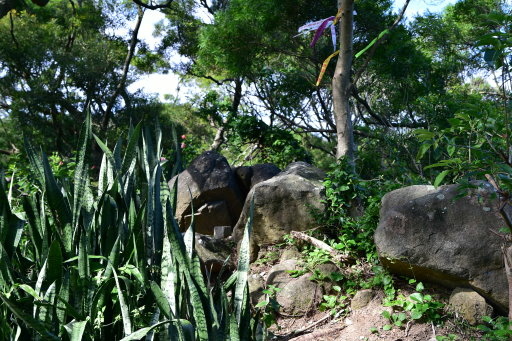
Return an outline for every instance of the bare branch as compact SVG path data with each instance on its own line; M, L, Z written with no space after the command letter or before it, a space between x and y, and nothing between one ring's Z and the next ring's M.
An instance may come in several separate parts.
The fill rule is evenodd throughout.
M138 41L138 34L142 21L144 15L144 11L140 5L138 8L138 15L136 24L132 34L128 53L125 60L122 73L121 78L117 86L115 91L107 105L103 118L102 126L102 130L106 132L112 112L112 109L115 103L117 98L121 93L124 89L131 61L134 55L136 46Z
M291 231L290 235L294 238L302 240L307 242L319 249L323 250L327 252L337 261L343 263L350 263L354 262L354 258L348 255L339 252L324 242L300 232L296 231Z

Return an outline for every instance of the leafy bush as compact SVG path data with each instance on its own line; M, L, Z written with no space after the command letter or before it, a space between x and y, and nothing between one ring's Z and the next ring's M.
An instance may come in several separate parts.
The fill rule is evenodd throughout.
M95 140L104 152L97 186L91 186L89 175L92 137L91 122L89 117L82 128L73 181L66 181L55 176L47 157L27 143L26 148L32 176L27 178L37 189L20 197L23 212L15 214L4 183L0 183L0 206L3 214L0 229L0 334L2 339L76 339L92 340L108 338L134 340L155 333L168 340L192 340L257 339L260 325L250 315L247 290L248 252L251 223L247 225L241 248L237 270L226 283L217 282L208 288L201 272L199 259L194 249L194 229L192 225L182 236L173 211L175 194L170 191L162 174L160 141L162 136L158 130L155 137L139 125L129 131L126 148L122 148L122 138L111 151L96 135Z
M330 238L335 239L331 243L334 248L341 251L350 253L357 257L366 257L368 261L375 260L376 256L373 234L378 224L380 202L383 195L393 189L398 188L399 184L386 182L381 179L371 180L362 180L350 170L350 167L345 160L340 160L327 175L324 183L326 198L324 202L325 206L324 212L314 212L314 216L322 227L322 231Z

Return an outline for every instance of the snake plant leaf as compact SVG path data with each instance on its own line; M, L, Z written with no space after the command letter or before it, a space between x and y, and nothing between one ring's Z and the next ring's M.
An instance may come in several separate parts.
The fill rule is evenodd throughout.
M38 209L37 200L37 194L34 193L30 196L22 196L22 203L23 209L25 213L28 224L27 225L27 233L33 247L34 247L35 257L35 262L41 262L42 254L42 250L43 242L40 231L42 230L41 221Z
M11 210L8 198L5 192L3 181L0 184L0 210L1 214L0 219L0 242L2 242L4 249L10 259L12 257L20 241L24 225L24 221L17 217Z
M242 323L242 316L245 314L247 297L247 288L246 290L250 259L250 237L252 233L252 228L254 212L254 198L251 202L249 216L245 228L243 237L240 246L239 256L237 270L237 278L234 296L235 314L238 325L240 327Z
M103 152L105 157L106 157L107 161L112 168L113 166L113 173L116 174L118 173L119 169L116 168L116 160L114 155L112 152L104 142L95 134L93 134L93 136L96 141L96 142Z
M194 323L199 340L208 340L208 336L211 328L210 317L205 314L205 308L208 304L205 296L197 282L193 278L191 272L190 263L187 259L184 242L172 212L172 209L168 203L166 206L166 218L168 221L169 228L167 232L170 245L176 260L185 278L187 288L189 292L192 308L192 314L194 318Z
M16 317L22 321L31 329L32 329L38 333L43 337L52 340L59 340L61 339L47 329L45 325L25 312L21 309L12 301L2 294L0 294L0 298L5 305Z
M115 145L112 153L113 155L114 161L114 165L116 172L116 177L120 175L119 171L120 172L122 164L121 152L123 141L124 140L120 137L119 137Z
M102 309L105 305L105 301L106 295L112 291L116 283L112 277L103 281L99 286L94 293L91 303L90 320L95 321L98 315L98 311Z
M112 269L117 289L118 299L121 311L122 318L123 324L123 328L125 336L131 335L132 331L132 325L130 317L130 311L125 299L122 288L121 288L118 275L115 270L110 263L109 265Z
M41 305L38 311L38 320L44 322L51 326L55 311L56 287L56 282L52 282L49 286L44 295L43 300L44 304Z
M147 327L140 329L121 339L120 341L126 341L139 340L146 336L147 334L156 328L157 328L166 324L170 323L170 321L163 321L148 327Z
M38 186L40 190L44 190L45 186L45 174L44 169L40 155L40 153L33 147L28 138L24 137L24 145L25 149L29 162L31 171L34 176L34 180L38 182Z
M193 255L195 247L195 232L194 228L195 222L195 212L194 210L192 196L190 188L188 188L191 208L191 222L188 229L186 231L183 239L184 239L185 246L189 259L192 260Z
M83 340L84 333L87 325L88 321L72 321L65 325L64 326L64 327L69 336L70 341L79 341Z
M163 220L163 215L161 199L161 187L162 169L159 163L155 167L153 174L154 187L153 191L154 195L154 210L152 228L153 244L155 261L155 265L160 266L162 254L164 225Z
M31 296L36 300L38 301L42 301L42 297L38 295L38 294L33 288L26 284L21 284L17 286Z
M85 121L82 127L80 134L76 159L76 163L74 181L73 206L72 213L72 224L74 231L78 231L79 219L84 200L86 188L88 184L88 161L90 152L89 147L92 133L91 128L91 120L90 113L88 113Z
M163 293L166 298L171 310L175 315L177 314L175 293L176 291L176 287L179 287L179 281L176 261L174 261L173 253L171 247L168 236L168 219L164 219L164 235L162 252L161 273L161 286ZM166 205L170 204L169 199L167 199L163 205L163 210L167 210Z
M72 314L74 309L70 309L68 302L70 298L70 279L69 272L65 272L62 279L59 292L57 298L57 303L56 312L57 318L60 324L64 325L67 319L68 313Z
M160 310L164 315L167 319L171 319L172 313L169 303L163 292L156 282L152 281L150 283L151 290L155 299L156 302Z
M56 240L54 240L51 245L48 253L47 260L46 280L51 283L51 282L55 282L60 283L63 276L62 272L63 266L63 258L60 243Z
M138 146L141 130L141 123L139 123L131 132L128 138L128 142L123 159L121 165L121 174L123 175L127 174L128 176L133 171L137 156L138 152Z

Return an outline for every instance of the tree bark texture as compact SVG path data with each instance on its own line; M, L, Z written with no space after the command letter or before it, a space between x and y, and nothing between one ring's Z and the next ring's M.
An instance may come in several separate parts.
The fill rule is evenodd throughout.
M502 250L504 257L504 261L506 273L509 289L509 311L508 315L509 321L512 321L512 246L508 245L510 246L503 246Z
M242 96L242 86L243 82L242 78L236 78L235 81L235 87L232 104L230 111L232 117L236 116L239 108ZM209 150L215 151L219 151L220 147L225 141L224 135L229 116L225 120L224 118L222 125L218 128L212 144Z
M353 16L354 0L338 0L338 6L342 12L339 27L340 52L338 56L335 70L332 82L334 116L336 125L337 143L336 156L338 159L342 157L347 157L349 163L354 165L354 150L353 133L349 99L350 101L352 85L350 77L353 57Z

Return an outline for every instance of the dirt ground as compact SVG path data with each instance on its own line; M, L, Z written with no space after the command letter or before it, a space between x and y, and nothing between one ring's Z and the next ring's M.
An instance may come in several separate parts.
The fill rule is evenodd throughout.
M287 316L283 314L277 316L277 326L272 326L269 330L271 335L269 339L277 341L286 341L290 340L299 341L316 340L335 341L373 341L377 340L396 341L437 341L436 337L447 337L440 340L455 340L460 341L481 340L481 334L473 328L469 328L467 323L448 313L443 326L436 326L431 323L410 322L401 327L395 327L387 331L382 328L390 321L382 316L382 311L392 309L382 305L384 294L382 290L374 289L374 296L367 306L353 311L348 307L345 315L335 318L328 312L322 312L315 308L302 316ZM425 294L431 294L436 300L446 304L451 290L429 285ZM415 291L406 281L396 278L395 286L405 297ZM272 264L252 264L252 272L265 276Z
M443 336L456 335L458 340L480 340L480 334L471 329L462 321L457 321L453 316L442 326L435 326L429 323L411 322L401 328L395 327L388 331L384 331L382 327L390 322L380 314L387 308L382 305L383 292L378 292L365 308L353 311L347 316L335 320L328 312L313 312L309 315L294 318L282 317L278 319L278 328L274 326L270 329L274 335L270 340L283 340L306 341L310 340L341 341L372 341L376 340L397 341L436 341L436 336Z

